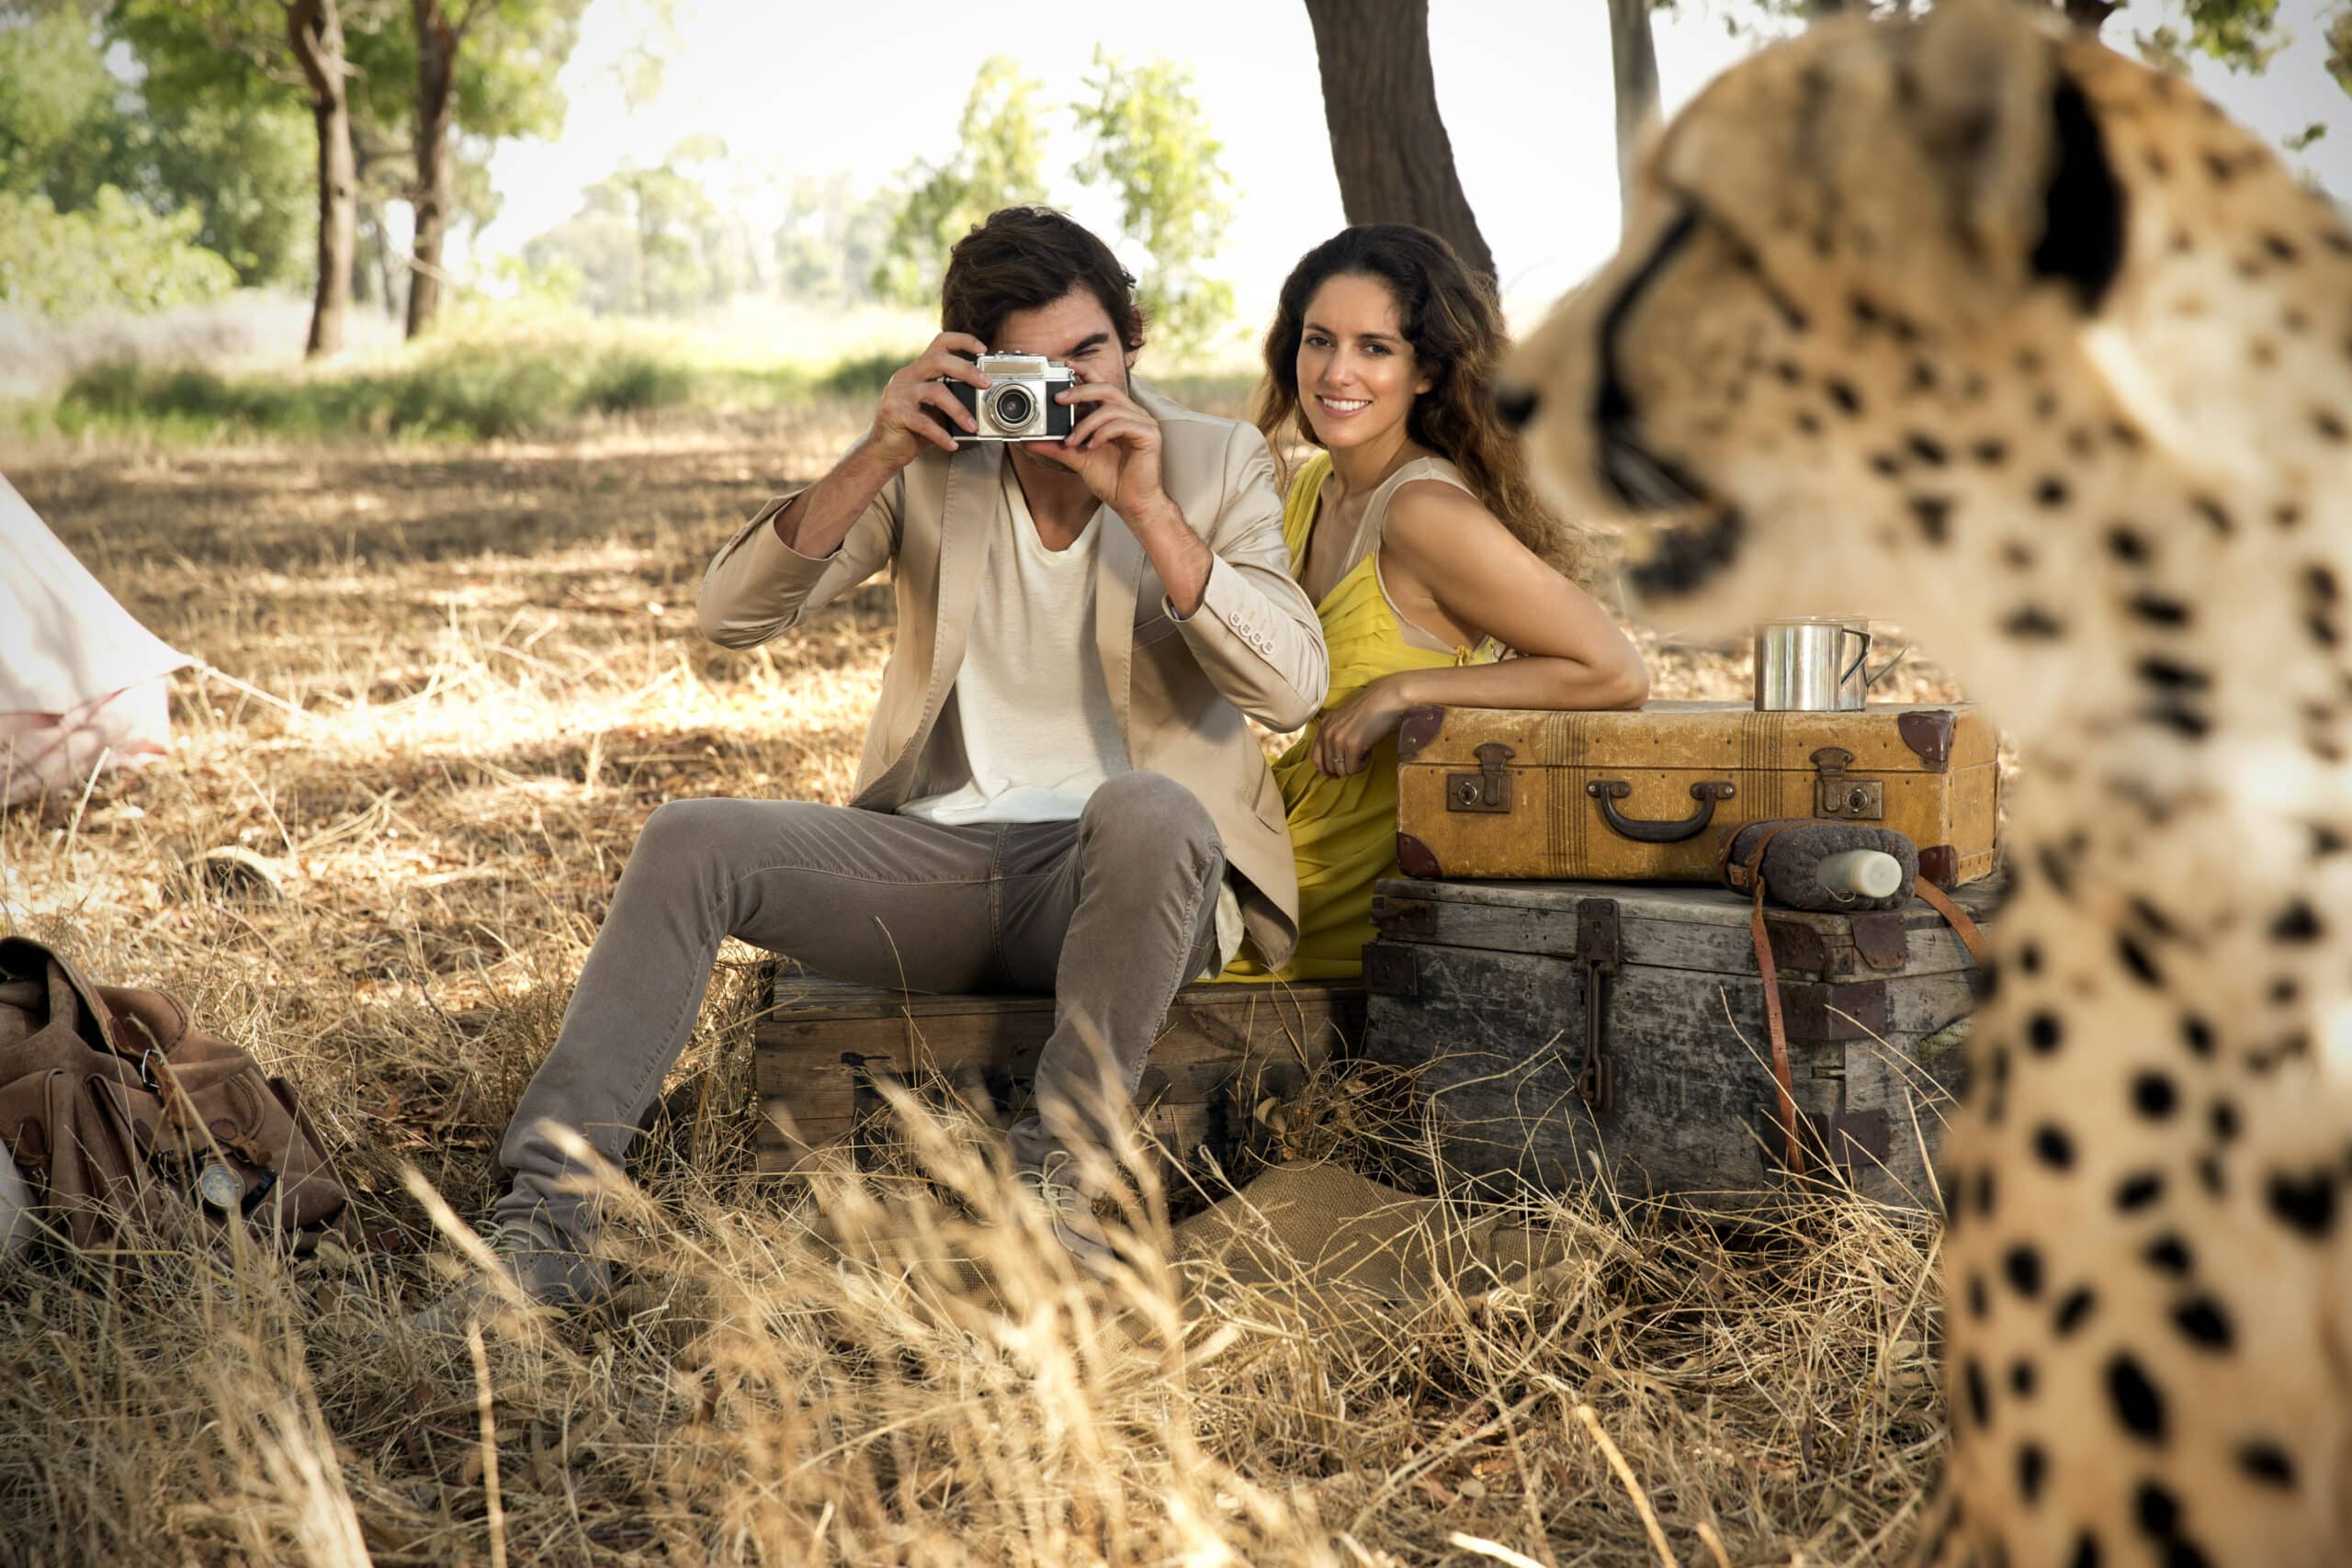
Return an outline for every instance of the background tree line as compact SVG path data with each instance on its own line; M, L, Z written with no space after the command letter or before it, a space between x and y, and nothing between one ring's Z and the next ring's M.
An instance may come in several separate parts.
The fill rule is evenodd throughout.
M500 139L560 133L567 107L556 85L589 0L0 0L0 301L66 317L101 306L154 309L249 285L311 288L311 354L334 352L355 302L401 312L410 337L428 330L446 293L447 239L495 216L486 159ZM1235 194L1186 68L1161 60L1135 64L1099 52L1076 97L1062 103L1001 56L980 63L948 155L914 164L879 192L695 135L651 164L628 163L585 190L579 213L524 247L529 279L601 312L682 312L748 294L927 303L953 240L997 205L1046 199L1057 175L1111 201L1162 338L1196 344L1231 315L1232 289L1213 272ZM1424 0L1302 0L1313 27L1334 167L1349 220L1415 221L1446 235L1489 278L1495 264L1466 198L1439 112ZM2283 40L2277 0L2049 0L2092 33L2147 18L2118 44L2179 69L2192 53L2258 72ZM1610 0L1621 174L1658 106L1651 10L1702 6L1733 30L1764 34L1849 8L1904 14L1928 0ZM632 104L651 96L676 34L669 0L630 0L640 40L619 67ZM2334 0L2322 27L2339 81L2352 80L2352 0ZM413 216L405 250L386 218L396 204ZM1076 138L1076 161L1048 168L1061 134Z

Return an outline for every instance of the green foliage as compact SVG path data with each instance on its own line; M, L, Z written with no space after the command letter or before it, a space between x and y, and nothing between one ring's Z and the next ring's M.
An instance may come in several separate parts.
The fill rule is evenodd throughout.
M0 193L0 301L55 319L70 320L104 308L141 312L215 298L236 287L236 274L226 261L193 243L202 220L191 209L163 217L132 201L113 186L100 186L87 207L61 214L47 196Z
M980 65L959 121L956 151L947 161L918 164L906 175L909 188L894 220L871 281L875 293L885 299L919 306L935 303L950 247L999 207L1044 201L1043 136L1038 103L1042 85L1020 73L1017 64L1006 56L991 56Z
M2327 54L2327 69L2338 86L2352 95L2352 4L2339 7L2327 22L2324 35Z
M330 378L225 377L199 368L150 369L129 361L105 362L85 369L71 381L56 410L56 423L67 431L132 425L199 438L228 431L300 438L340 436L499 439L552 431L584 415L642 414L687 403L701 390L694 369L645 350L616 346L587 359L562 344L472 343L446 347L407 367Z
M52 169L74 159L78 141L111 109L118 86L105 66L96 33L84 17L69 7L39 13L13 26L0 26L0 190L22 196L39 192L58 197L49 184Z
M1200 265L1214 257L1230 222L1232 181L1217 161L1222 152L1193 94L1191 68L1161 60L1133 68L1097 48L1093 73L1085 82L1092 98L1074 106L1078 124L1091 146L1074 172L1082 182L1110 185L1120 199L1123 232L1152 257L1137 291L1156 337L1181 348L1196 347L1233 315L1232 285L1201 276Z
M598 312L669 314L725 299L743 284L744 262L729 252L729 223L707 189L707 174L726 159L726 145L714 136L694 136L679 143L661 165L628 164L584 190L582 209L571 220L526 243L525 263L542 273L569 268L581 279L577 298Z

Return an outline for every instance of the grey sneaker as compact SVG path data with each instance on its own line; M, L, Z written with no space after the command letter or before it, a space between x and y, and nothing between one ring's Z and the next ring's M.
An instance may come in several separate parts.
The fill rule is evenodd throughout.
M1117 1255L1111 1237L1093 1212L1095 1187L1081 1177L1078 1160L1067 1150L1049 1150L1037 1164L1023 1161L1016 1172L1023 1193L1037 1201L1049 1232L1090 1275L1101 1281L1110 1280Z
M612 1289L609 1268L600 1260L564 1243L549 1227L537 1223L508 1221L491 1225L482 1234L505 1274L532 1306L562 1310L591 1304L610 1295ZM484 1320L512 1299L491 1280L476 1272L456 1282L424 1307L401 1319L409 1328L430 1333L461 1333L468 1322Z

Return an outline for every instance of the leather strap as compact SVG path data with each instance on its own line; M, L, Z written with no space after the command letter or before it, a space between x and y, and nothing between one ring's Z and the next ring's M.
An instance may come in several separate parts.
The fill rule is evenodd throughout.
M1946 919L1977 966L1984 969L1988 964L1986 944L1981 931L1968 915L1943 891L1922 875L1915 880L1914 892Z
M1728 882L1735 871L1744 871L1752 890L1750 928L1763 993L1773 1073L1777 1089L1776 1113L1784 1144L1784 1164L1792 1176L1804 1174L1804 1156L1793 1095L1792 1072L1777 974L1764 913L1765 881L1761 870L1766 849L1779 834L1800 822L1783 821L1764 830L1742 868L1730 862L1731 836L1727 836L1723 857Z

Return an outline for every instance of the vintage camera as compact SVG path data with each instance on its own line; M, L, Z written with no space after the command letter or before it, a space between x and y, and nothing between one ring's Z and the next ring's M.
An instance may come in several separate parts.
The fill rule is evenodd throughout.
M959 441L1057 441L1069 434L1076 410L1055 400L1055 395L1075 383L1071 367L1041 355L994 354L978 355L976 367L992 381L985 389L954 379L944 379L949 391L975 416L977 432L953 431Z

